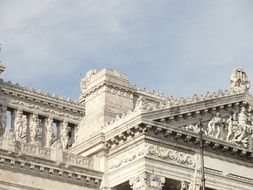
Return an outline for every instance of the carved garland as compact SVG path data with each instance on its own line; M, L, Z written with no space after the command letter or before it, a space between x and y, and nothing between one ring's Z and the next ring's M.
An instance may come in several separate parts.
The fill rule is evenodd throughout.
M109 160L109 169L113 170L124 166L131 162L132 162L140 158L147 157L163 160L172 163L179 165L182 165L186 167L190 167L192 168L195 166L196 162L194 156L186 153L180 152L170 149L154 145L146 144L142 144L124 153Z

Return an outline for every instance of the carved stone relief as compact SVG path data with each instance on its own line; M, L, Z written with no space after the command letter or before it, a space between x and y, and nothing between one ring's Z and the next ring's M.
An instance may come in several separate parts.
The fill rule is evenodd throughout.
M194 156L186 153L181 152L166 148L154 145L148 144L142 144L130 150L129 150L124 153L109 160L109 169L113 170L124 166L133 161L145 156L154 158L155 159L160 159L165 160L171 163L177 164L178 165L182 165L186 167L191 167L192 169L195 165L195 160Z
M226 141L245 147L243 148L248 148L249 140L250 137L253 131L253 121L252 110L248 109L248 111L245 106L241 106L239 111L235 113L230 114L228 118L223 118L220 113L218 113L210 120L209 120L204 128L204 134L208 136L222 140L226 140ZM199 128L196 124L191 124L184 127L183 128L187 130L190 130L197 133L199 132Z
M162 190L162 188L165 182L165 178L154 174L150 174L146 172L143 173L134 178L130 179L129 183L131 187L131 189L136 190Z

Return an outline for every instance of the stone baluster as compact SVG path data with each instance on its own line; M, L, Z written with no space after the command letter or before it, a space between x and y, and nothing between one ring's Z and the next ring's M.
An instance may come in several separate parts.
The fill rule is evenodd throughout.
M162 188L165 182L165 177L162 177L154 174L150 174L145 172L134 178L130 179L129 183L131 187L131 189L136 190L162 190Z

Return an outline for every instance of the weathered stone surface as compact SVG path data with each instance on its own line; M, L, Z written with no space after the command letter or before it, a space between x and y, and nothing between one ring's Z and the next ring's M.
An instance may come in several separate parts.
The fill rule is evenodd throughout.
M199 148L200 140L199 133L201 124L204 132L203 137L206 184L208 188L220 190L253 190L253 133L253 99L249 92L250 83L245 72L241 69L234 70L231 77L229 90L219 91L212 93L208 92L202 95L194 95L189 98L168 97L162 94L133 86L129 83L127 75L108 69L99 70L93 69L81 80L81 95L77 102L37 90L27 88L0 80L0 189L66 189L141 190L160 190L164 189L187 190L200 189L200 163Z

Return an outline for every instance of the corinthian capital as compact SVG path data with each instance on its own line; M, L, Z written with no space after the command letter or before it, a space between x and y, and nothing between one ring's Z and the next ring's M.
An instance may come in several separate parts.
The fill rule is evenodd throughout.
M165 182L165 178L154 174L150 174L145 172L136 177L131 179L129 182L132 189L135 190L162 190L162 188Z

